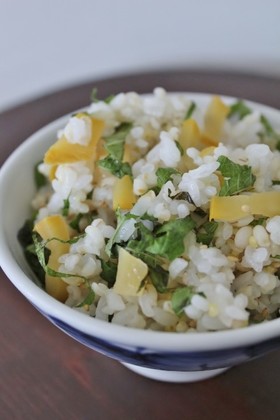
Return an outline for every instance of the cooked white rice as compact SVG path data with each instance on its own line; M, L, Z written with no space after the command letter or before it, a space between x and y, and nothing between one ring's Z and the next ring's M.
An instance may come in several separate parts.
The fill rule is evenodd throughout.
M69 252L59 257L59 272L72 274L62 280L67 283L68 297L65 304L96 318L130 327L180 332L191 331L211 331L243 327L253 323L272 319L279 316L280 300L279 268L280 264L280 213L269 217L244 213L244 217L236 220L217 220L217 225L209 244L199 240L199 224L206 223L212 198L219 195L221 188L221 178L219 157L224 156L236 164L249 166L254 177L253 185L238 195L280 190L280 153L261 122L261 114L253 110L242 118L235 116L223 120L221 135L214 146L204 145L204 151L193 145L184 150L179 147L182 125L191 103L187 95L168 95L163 88L156 88L151 96L142 96L135 93L119 93L110 102L100 101L92 103L82 118L73 116L59 136L64 135L69 144L89 145L91 134L91 115L105 122L103 137L109 137L123 123L131 123L131 127L124 140L130 151L133 186L136 202L130 210L119 210L122 215L131 214L139 218L126 218L119 232L116 231L116 218L113 203L114 188L118 179L115 175L98 166L97 162L81 161L59 164L51 181L51 190L42 187L33 201L33 207L38 211L36 223L53 214L62 214L66 200L68 204L67 213L64 217L68 224L79 215L79 227L83 234L76 242L70 245ZM139 220L152 235L155 228L174 220L189 218L195 220L196 226L184 238L182 252L174 258L163 257L161 267L169 277L165 290L158 290L150 275L150 267L147 262L149 272L138 291L131 295L119 293L112 282L105 280L102 274L102 263L112 258L108 253L108 241L114 239L114 261L118 264L118 247L126 248L129 241L137 240ZM182 304L180 311L174 309L173 291L182 289L190 291L190 295ZM191 117L203 133L206 107L196 107ZM157 172L158 168L171 168L175 171L159 189ZM93 301L80 305L90 292L82 277L86 278L94 294ZM44 163L38 169L49 177L52 167ZM71 236L81 234L72 229Z

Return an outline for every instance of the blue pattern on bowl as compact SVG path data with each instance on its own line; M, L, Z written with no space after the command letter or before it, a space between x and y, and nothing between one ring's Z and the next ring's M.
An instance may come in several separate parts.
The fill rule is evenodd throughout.
M237 365L246 361L260 356L280 346L280 336L269 340L245 347L239 347L228 349L205 351L183 352L167 352L155 351L142 347L127 347L115 342L110 342L82 332L74 328L68 324L52 316L42 312L38 307L37 309L55 325L67 334L79 342L96 351L122 362L133 364L143 367L171 371L196 371L216 369Z

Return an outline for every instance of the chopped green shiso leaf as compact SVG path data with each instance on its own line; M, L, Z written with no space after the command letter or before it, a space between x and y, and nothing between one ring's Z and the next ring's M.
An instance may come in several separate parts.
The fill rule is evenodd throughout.
M112 135L105 138L105 148L109 154L103 159L98 161L98 165L103 168L107 170L117 177L121 178L125 175L132 176L131 166L126 162L122 162L123 157L124 153L124 147L126 138L130 131L132 127L132 123L122 123L115 131Z
M91 305L93 302L95 298L95 293L91 287L88 288L88 293L83 301L74 307L80 308L86 305Z
M219 170L224 178L223 184L219 193L220 196L228 196L237 194L243 191L250 190L253 186L256 178L253 174L250 166L237 164L233 162L225 156L220 156L217 161L220 163Z
M111 239L107 243L105 250L107 254L111 259L117 256L117 246L123 247L135 257L139 258L147 264L149 268L149 274L152 282L158 291L162 292L166 290L169 274L163 267L165 262L171 261L180 256L184 251L184 240L187 235L195 226L195 222L189 217L182 219L174 219L162 224L158 224L153 231L149 230L143 223L145 219L145 215L141 217L132 214L128 212L123 214L117 209L117 225L115 233ZM121 240L121 233L125 223L131 219L135 219L135 231L132 238L125 242ZM116 267L112 264L108 267L104 266L102 275L104 279L108 279L107 273L109 269L114 270L114 279L116 274Z
M151 236L151 241L147 248L146 247L147 251L153 254L161 256L171 261L180 256L181 256L184 251L184 240L188 233L195 227L195 222L189 217L187 217L183 219L177 219L171 220L167 222L156 228Z
M252 113L252 111L241 99L230 106L230 110L228 116L228 118L230 118L234 116L237 116L240 120L244 118L246 116Z
M65 199L63 200L63 204L62 215L66 217L68 216L70 207L70 202L68 197L67 199Z
M57 241L63 243L67 243L72 244L77 242L83 235L73 238L69 240L62 240L58 238L51 238L46 241L41 238L36 232L33 232L32 237L35 248L35 250L39 262L46 274L51 275L49 276L63 278L75 277L83 279L86 284L88 280L86 277L80 275L60 272L55 270L48 266L45 256L45 250L48 243L52 241Z
M267 118L263 115L261 115L260 120L261 123L264 129L264 133L266 137L275 141L275 143L276 149L280 151L280 133L277 133L273 128L271 124Z
M160 190L164 184L170 180L172 180L172 175L180 174L180 173L177 169L169 167L165 168L159 168L156 170L157 182L157 186Z
M121 178L126 175L132 176L132 172L130 164L126 162L122 162L119 160L115 159L109 155L103 159L98 161L98 166L102 167L110 172L115 176L119 178Z
M200 228L198 232L197 233L197 241L208 246L212 243L215 233L218 227L218 222L212 221L206 221Z
M23 249L24 255L28 264L35 275L35 279L38 279L37 283L40 287L44 288L45 284L45 273L38 259L35 249L32 236L34 224L32 220L26 220L22 227L20 229L17 236L20 244ZM50 252L46 247L43 252L44 252L44 258L47 262L49 257Z
M35 165L34 170L34 179L36 188L38 189L48 184L48 179L40 172L39 171L39 166L42 162L41 160L39 163Z
M113 259L111 259L107 261L105 261L101 259L101 265L102 271L100 275L105 281L107 281L109 287L113 287L114 284L116 279L117 271L117 261Z
M192 288L188 286L183 286L185 287L180 287L175 290L172 295L171 302L172 308L175 313L175 314L179 316L183 314L184 307L190 303L194 293Z
M108 104L110 103L115 96L116 95L110 95L106 98L101 100L99 99L98 98L97 93L98 95L98 90L95 86L95 88L93 88L91 92L90 99L92 103L96 103L102 101Z
M117 128L113 134L105 138L105 149L107 150L111 157L117 160L122 160L124 152L124 148L125 140L130 131L132 127L132 123L122 123L121 125L117 127Z
M35 232L32 235L36 256L37 254L37 259L45 273L53 277L63 278L67 278L74 277L82 279L85 285L88 289L88 293L85 299L81 303L76 306L79 307L83 306L87 304L90 305L93 301L95 296L94 292L91 287L91 285L87 277L79 275L72 273L66 273L55 270L50 267L47 263L45 256L45 252L47 244L52 241L57 241L63 243L67 243L72 244L77 242L83 235L78 236L73 238L69 240L62 240L58 238L51 238L46 241L41 239L40 235Z
M196 108L196 106L195 102L192 101L187 111L184 119L186 120L192 117L193 114Z

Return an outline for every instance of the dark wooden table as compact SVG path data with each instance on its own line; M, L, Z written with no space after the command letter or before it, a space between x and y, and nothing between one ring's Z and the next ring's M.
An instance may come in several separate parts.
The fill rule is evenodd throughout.
M124 419L156 419L257 420L280 419L280 351L275 351L259 359L232 369L216 378L192 384L170 384L153 381L136 375L117 362L92 351L71 339L52 325L29 304L12 285L1 270L0 275L0 419L22 420L45 419ZM250 75L216 72L176 71L139 74L89 82L46 95L6 111L0 115L0 159L1 165L11 152L34 131L61 115L88 104L91 87L97 87L100 98L122 91L135 90L139 92L148 92L158 85L172 91L210 92L236 96L258 101L280 108L280 80Z

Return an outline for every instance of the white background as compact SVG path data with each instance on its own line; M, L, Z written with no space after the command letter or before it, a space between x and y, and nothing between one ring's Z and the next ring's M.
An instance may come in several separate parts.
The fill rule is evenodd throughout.
M191 67L227 69L280 77L280 0L274 0L97 0L0 0L0 111L22 101L62 87L86 80L118 74L158 68Z

